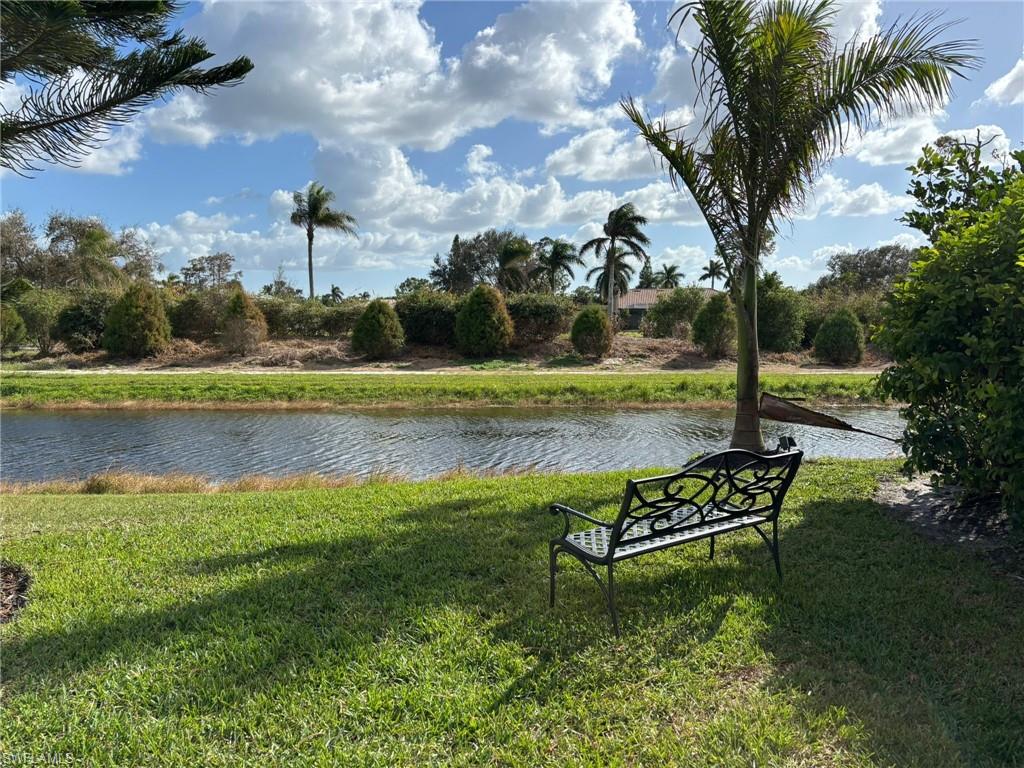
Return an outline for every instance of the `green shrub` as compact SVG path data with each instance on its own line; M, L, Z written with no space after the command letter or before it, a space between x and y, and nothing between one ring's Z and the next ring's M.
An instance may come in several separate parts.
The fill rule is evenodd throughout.
M129 357L142 357L157 354L168 346L171 336L170 324L166 316L162 299L156 289L144 282L139 281L132 284L125 293L112 306L107 316L102 342L103 347L113 355Z
M32 289L22 294L14 306L24 322L27 337L36 344L41 355L49 355L56 337L56 328L57 320L61 312L68 303L67 295L59 291L47 289Z
M814 355L824 361L841 365L850 365L858 363L862 359L865 348L863 327L857 317L850 309L842 308L827 316L814 339Z
M581 310L577 315L573 323L571 331L571 338L574 349L583 357L598 358L603 357L611 350L613 337L612 329L605 309L598 306L588 306Z
M247 354L256 350L267 337L267 323L262 313L250 297L240 288L236 288L227 300L220 339L222 345L227 351L240 354Z
M410 294L404 295L396 301L395 309L401 321L407 341L438 346L454 346L456 318L461 305L460 301L453 293L429 290L417 290Z
M479 285L469 293L456 317L455 334L457 348L464 354L471 357L484 357L502 354L509 348L513 338L514 328L503 298L500 292L488 285Z
M515 343L520 346L542 343L550 341L568 330L575 310L573 303L568 297L547 293L523 293L510 295L507 300L508 311L515 329Z
M9 303L0 303L0 349L7 350L17 349L24 341L26 337L26 328L23 320L13 305Z
M405 343L405 338L399 318L393 307L383 300L379 299L370 302L356 323L352 333L352 349L358 354L362 354L372 359L392 357L400 351Z
M770 351L783 352L795 351L801 347L805 329L805 304L803 296L794 290L784 286L774 286L760 292L757 298L758 343L760 348Z
M170 318L172 332L175 337L190 339L194 341L211 341L218 338L222 330L229 293L221 288L188 293L172 307Z
M644 336L659 338L687 338L694 320L706 300L706 294L701 288L694 286L675 288L671 293L662 295L646 313L641 323L641 331Z
M0 299L4 302L16 302L21 296L35 288L31 282L21 276L12 280L8 283L0 288Z
M359 319L363 314L368 306L367 302L361 299L344 299L339 303L326 307L326 311L321 319L320 335L330 338L336 338L348 335L354 328Z
M325 338L334 339L349 334L368 304L361 299L344 299L340 303L328 306L319 301L299 300L260 295L253 300L266 318L269 335L274 338Z
M882 308L885 302L885 294L881 291L871 291L851 292L838 289L828 289L823 291L807 291L802 294L804 302L804 329L802 343L803 347L811 347L819 329L827 316L842 308L846 308L853 312L866 330L868 338L880 322Z
M935 473L939 478L975 492L1000 494L1003 507L1018 527L1024 526L1024 359L1024 265L1019 238L1024 230L1024 179L1018 177L992 212L975 214L974 224L961 220L955 230L938 235L935 248L924 250L905 283L896 285L876 340L895 362L879 376L879 394L909 404L902 412L907 421L902 442L907 453L906 470Z
M100 347L107 314L120 294L108 290L94 289L83 293L61 311L56 322L56 336L71 352L78 353L94 350Z
M713 296L704 304L693 323L693 340L701 349L705 356L716 359L725 356L733 351L736 335L735 316L731 302L725 292Z

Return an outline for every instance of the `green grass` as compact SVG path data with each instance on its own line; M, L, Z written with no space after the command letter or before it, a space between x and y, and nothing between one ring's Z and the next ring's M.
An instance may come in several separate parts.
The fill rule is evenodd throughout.
M784 510L781 538L784 581L777 581L768 552L750 530L721 539L714 563L698 543L623 564L617 573L624 636L612 637L596 587L577 564L566 560L556 610L546 608L547 541L561 526L543 511L555 499L610 515L627 473L395 484L330 491L133 497L31 496L4 499L3 556L26 565L34 576L30 602L14 623L2 627L4 684L0 739L4 754L70 754L78 764L188 766L422 765L599 766L1011 766L1024 757L1023 590L968 556L930 542L890 519L869 499L879 473L895 471L891 462L822 461L803 467Z
M383 374L191 374L44 374L8 373L0 377L0 395L6 407L56 406L81 402L112 405L129 401L187 404L240 404L315 403L342 406L411 405L553 405L662 404L731 401L735 396L734 373L704 373L587 374L549 373ZM762 376L762 388L780 395L855 401L871 401L874 377L866 374L781 374Z

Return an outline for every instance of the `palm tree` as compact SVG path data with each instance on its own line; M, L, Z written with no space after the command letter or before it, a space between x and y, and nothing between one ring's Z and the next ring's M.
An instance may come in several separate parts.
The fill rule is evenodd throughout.
M611 293L615 295L625 293L634 274L634 267L625 260L632 255L624 249L616 247L606 251L604 262L590 270L586 276L587 280L595 279L594 285L601 299L611 304L608 286L613 283L616 289Z
M330 292L324 295L321 300L325 305L336 305L341 303L344 298L344 294L338 286L332 283Z
M662 120L651 120L630 97L621 106L668 170L673 184L688 189L722 251L730 292L737 316L737 407L732 446L763 451L758 411L757 274L766 241L790 215L799 210L822 167L841 151L851 131L869 129L894 116L942 106L950 95L952 78L979 64L968 41L939 42L938 36L950 27L929 14L898 23L878 35L839 46L831 34L837 5L834 1L755 3L744 0L691 0L672 13L671 22L693 22L700 35L692 65L704 117L695 133L689 136Z
M703 270L698 280L702 282L706 280L711 280L711 289L714 290L715 279L726 279L726 274L724 264L719 259L711 259L708 264Z
M506 240L498 253L498 260L496 280L498 287L505 292L523 291L528 283L527 266L533 252L532 246L524 238L517 236Z
M619 285L619 280L614 276L614 271L622 261L619 257L608 260L606 255L616 251L619 244L623 247L623 257L626 252L639 259L644 259L647 255L643 247L650 244L649 238L642 232L641 227L647 224L647 219L638 213L631 202L609 212L606 222L603 226L604 236L592 239L581 247L579 253L582 256L591 251L605 263L592 272L599 271L605 264L611 267L612 273L610 282L615 285ZM614 320L617 290L607 294L609 320Z
M685 276L680 270L678 265L663 264L661 268L655 275L655 280L657 287L665 289L673 289L679 287L680 282Z
M335 194L316 181L310 183L306 192L297 191L293 194L294 208L290 217L291 224L305 228L308 244L309 297L315 298L313 272L313 246L315 230L319 228L332 229L351 235L356 235L356 220L351 214L342 210L335 211L328 206L334 200Z
M537 265L530 274L531 278L543 279L549 286L552 293L556 292L560 275L564 275L571 281L574 277L573 266L583 266L584 262L574 244L561 238L555 240L545 236L536 244L535 249Z

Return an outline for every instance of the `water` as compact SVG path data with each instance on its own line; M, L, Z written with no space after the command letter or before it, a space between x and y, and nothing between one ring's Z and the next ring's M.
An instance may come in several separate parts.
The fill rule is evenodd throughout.
M20 481L83 477L115 468L153 474L188 472L222 480L255 473L279 475L309 471L331 474L366 474L384 469L419 479L462 465L476 470L533 467L545 470L583 471L679 465L696 452L727 447L734 417L729 410L683 409L555 409L491 408L478 410L338 412L142 411L4 412L0 426L0 470L5 481ZM828 456L869 458L893 455L894 443L860 434L765 422L765 440L772 446L780 435L793 435L808 457ZM897 436L903 427L895 409L848 407L827 410L861 428Z

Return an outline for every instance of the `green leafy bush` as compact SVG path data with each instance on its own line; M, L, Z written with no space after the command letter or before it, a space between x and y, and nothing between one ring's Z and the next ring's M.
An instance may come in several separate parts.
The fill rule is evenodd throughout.
M400 351L405 343L405 337L398 315L390 304L380 299L370 302L356 323L352 335L352 349L358 354L362 354L372 359L392 357Z
M100 347L107 314L120 294L108 290L96 289L84 292L60 312L56 324L56 336L71 352L78 353L94 350Z
M640 329L644 336L659 338L687 338L695 318L707 299L704 291L696 286L675 288L671 293L662 295L645 314Z
M174 305L170 314L170 320L173 336L180 338L186 338L195 341L211 341L217 339L222 330L229 293L221 289L210 289L188 293Z
M267 337L267 323L262 313L250 297L240 288L236 288L227 299L220 341L222 345L227 351L240 354L247 354L256 350Z
M403 327L407 341L438 346L454 346L456 318L460 307L459 299L454 294L426 289L401 296L396 302L395 308Z
M605 308L598 306L588 306L581 310L577 315L573 323L571 331L571 338L574 349L583 357L598 358L603 357L611 350L613 337L612 329Z
M805 330L805 303L801 294L791 288L779 285L759 291L757 308L758 338L759 347L769 351L784 352L794 351L800 348Z
M7 350L17 349L24 341L26 337L26 328L23 320L13 305L9 303L0 303L0 349Z
M368 303L361 299L344 299L340 302L327 307L321 319L320 330L321 335L330 338L336 338L348 335L354 328L359 319L368 307Z
M1024 257L1020 239L1024 228L1024 179L1018 177L992 212L976 214L972 226L960 220L954 229L938 235L935 248L923 251L922 260L914 265L906 282L896 286L876 340L895 362L879 376L878 393L908 404L903 413L907 421L903 439L907 471L933 472L941 479L980 493L1000 492L1003 506L1018 526L1024 526L1024 333Z
M841 308L829 315L821 326L814 340L814 355L824 361L841 365L852 365L858 363L863 357L865 347L863 327L857 317L850 309Z
M513 339L514 327L501 293L491 286L479 285L469 293L456 317L455 334L457 348L464 354L471 357L484 357L502 354L508 349Z
M510 295L507 300L507 307L515 329L515 342L519 347L550 341L568 330L575 310L573 303L568 297L547 293L523 293Z
M165 313L163 302L158 292L148 283L139 281L132 284L124 294L112 306L107 316L102 342L103 347L114 356L141 357L157 354L168 346L171 336L171 328Z
M36 344L41 355L49 355L56 338L56 330L57 320L61 312L68 303L67 295L59 291L47 289L32 289L22 294L16 302L15 306L25 325L27 338Z
M822 324L829 315L844 307L854 313L865 329L865 336L869 337L880 322L882 308L885 302L885 293L879 290L852 292L834 288L822 290L807 291L802 294L804 302L804 313L802 346L811 347Z
M693 340L701 349L705 356L716 359L727 355L734 350L736 334L735 317L732 305L726 293L720 293L713 296L706 302L697 315L693 324Z
M328 306L319 301L288 299L262 295L255 297L255 302L267 321L269 335L274 338L337 338L350 332L366 307L366 301L354 299L344 299L340 303Z

